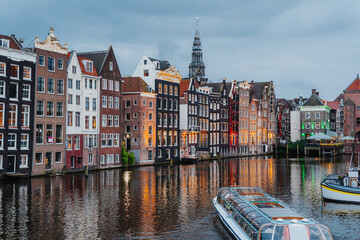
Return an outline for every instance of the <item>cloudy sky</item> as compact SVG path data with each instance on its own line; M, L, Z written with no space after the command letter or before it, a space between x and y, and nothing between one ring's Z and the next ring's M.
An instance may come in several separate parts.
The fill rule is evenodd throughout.
M214 0L95 0L50 0L20 1L14 0L9 4L1 3L0 32L6 35L14 34L25 39L25 46L30 44L37 34L42 41L46 37L50 26L55 29L55 34L61 41L69 44L69 48L79 51L104 50L110 45L114 47L123 77L131 75L143 55L166 60L176 67L183 76L187 76L191 55L192 42L196 26L195 16L199 16L199 27L202 43L207 76L211 82L218 82L224 77L230 80L274 81L278 98L292 98L300 95L309 96L313 87L320 91L320 97L332 100L346 88L360 71L360 23L359 19L360 5L359 0L270 0L226 0L222 1Z

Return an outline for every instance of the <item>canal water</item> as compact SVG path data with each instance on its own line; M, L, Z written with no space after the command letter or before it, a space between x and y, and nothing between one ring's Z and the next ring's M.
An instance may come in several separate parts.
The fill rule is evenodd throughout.
M227 239L229 235L220 222L211 202L220 187L232 185L261 187L272 195L329 227L335 239L360 239L360 205L328 203L322 202L320 183L324 176L331 173L346 173L350 157L337 159L292 159L250 158L203 162L195 165L151 166L128 169L119 169L93 172L86 178L81 174L42 178L22 179L15 182L0 181L0 238L5 239L151 239Z

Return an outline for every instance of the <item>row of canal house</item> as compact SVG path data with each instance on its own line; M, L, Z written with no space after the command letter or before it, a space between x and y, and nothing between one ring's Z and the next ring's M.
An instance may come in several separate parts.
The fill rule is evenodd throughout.
M123 137L121 125L122 121L121 76L112 47L104 51L81 53L74 51L69 52L66 44L61 44L55 35L51 27L45 41L40 41L36 35L33 47L25 49L14 35L8 36L0 35L0 172L1 176L8 174L40 175L48 173L61 172L66 168L68 171L83 170L85 166L101 168L106 168L120 165L120 142Z

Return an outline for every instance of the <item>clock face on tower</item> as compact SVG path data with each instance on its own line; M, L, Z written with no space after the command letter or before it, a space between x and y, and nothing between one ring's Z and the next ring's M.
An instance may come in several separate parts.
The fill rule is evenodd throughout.
M199 67L196 69L197 73L201 73L201 68Z

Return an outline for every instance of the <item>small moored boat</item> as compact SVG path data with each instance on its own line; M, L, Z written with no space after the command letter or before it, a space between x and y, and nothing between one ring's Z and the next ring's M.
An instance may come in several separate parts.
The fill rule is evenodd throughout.
M233 235L236 239L247 240L253 239L264 240L274 240L278 239L287 240L310 240L314 239L325 240L331 240L332 238L330 231L327 227L321 224L299 212L284 203L273 198L260 188L248 187L224 187L219 190L217 196L213 199L213 203L217 211L222 222Z
M185 164L193 164L198 162L198 158L194 156L188 155L184 156L182 159L182 163Z

